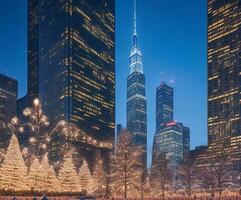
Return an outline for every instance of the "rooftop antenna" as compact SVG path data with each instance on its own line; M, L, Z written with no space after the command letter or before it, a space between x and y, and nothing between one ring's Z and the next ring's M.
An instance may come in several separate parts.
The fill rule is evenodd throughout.
M136 24L136 0L134 0L134 35L137 35Z

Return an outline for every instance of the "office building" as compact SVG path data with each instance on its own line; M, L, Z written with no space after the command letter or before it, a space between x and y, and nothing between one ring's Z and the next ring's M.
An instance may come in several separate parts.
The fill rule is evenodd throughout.
M241 31L240 17L241 9L241 5L240 0L231 0L227 1L213 0L208 0L208 53L207 51L208 59L208 141L209 149L216 150L218 151L217 143L221 140L225 140L226 152L229 152L232 157L240 161L241 132L241 107L240 100L241 102L240 90L241 86L240 77L240 67ZM241 169L241 161L238 167Z
M16 102L18 95L18 84L17 80L14 79L2 74L0 74L0 119L1 125L5 124L10 123L12 118L16 116ZM4 128L1 133L0 136L0 148L6 148L8 144L9 136L12 134L8 134L4 132L3 133Z
M84 0L62 1L56 0L50 1L38 0L29 0L29 39L28 50L29 70L29 78L28 89L30 102L35 97L39 96L41 101L43 110L49 118L51 129L61 120L77 125L82 131L96 140L114 144L115 126L115 0L94 0L88 1ZM53 140L53 142L54 150L59 141Z
M169 162L168 166L172 173L175 173L176 167L183 161L184 155L184 149L185 149L188 142L184 142L185 132L186 127L184 127L182 123L179 123L174 121L172 122L166 123L160 130L156 132L154 136L153 149L153 159L155 156L155 154L160 154L163 152L165 152ZM155 163L154 159L153 161L152 159L152 163Z
M169 122L173 121L173 88L167 85L166 83L162 82L161 83L156 89L156 131L160 130L162 127L164 125Z
M146 105L145 82L145 76L143 70L142 55L141 50L138 45L137 37L136 20L136 0L134 0L134 28L132 48L131 50L129 62L129 74L127 80L127 115L126 119L127 129L133 136L133 142L137 145L143 146L144 152L143 158L144 162L144 166L145 168L147 157L146 153L147 149L147 120Z
M24 115L23 114L23 110L28 107L28 95L26 95L22 97L17 99L16 113L18 118L19 118L21 122L24 122L26 119Z

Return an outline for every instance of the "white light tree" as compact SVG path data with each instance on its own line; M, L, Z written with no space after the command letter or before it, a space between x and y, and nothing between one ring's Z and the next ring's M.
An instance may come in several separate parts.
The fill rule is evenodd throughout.
M92 176L92 181L94 188L94 192L96 196L102 197L106 195L107 185L107 179L103 164L103 160L98 157L96 160L96 166L95 164L94 170Z
M111 192L112 196L126 198L137 198L141 197L142 174L143 172L143 151L141 147L137 146L133 143L133 139L130 133L124 130L120 136L119 136L115 152L112 157L111 162L110 179L111 183L110 188L111 186Z
M80 168L79 173L80 184L83 191L86 191L88 193L92 193L94 189L94 185L93 187L94 182L90 179L92 179L91 175L88 165L89 164L85 161L87 160L84 160Z
M38 159L36 158L35 158L30 168L28 175L28 185L31 189L33 191L44 191L46 190L45 181L47 177L45 172L46 172L41 165Z
M72 156L70 156L70 152L69 154L65 155L63 160L63 164L61 168L60 167L59 175L58 177L61 189L61 191L66 192L80 192L81 190L80 182L78 176L78 175L75 168L72 160Z
M23 111L23 115L27 118L28 122L24 124L25 129L28 133L28 151L27 162L28 166L30 166L35 158L41 159L44 154L46 153L47 149L47 145L48 145L50 141L50 137L48 131L47 133L47 128L49 124L47 116L43 113L42 106L39 100L40 99L35 98L33 102L33 107L24 109Z
M27 174L27 167L26 167L20 150L19 143L17 137L13 134L11 139L6 153L5 158L1 167L0 180L1 184L0 185L1 189L7 190L20 191L24 191L29 190L29 188L26 184L27 182L26 178Z
M44 182L45 187L45 191L52 192L56 192L60 191L60 186L59 181L56 176L53 166L52 167L49 163L48 156L48 154L46 153L42 161L41 160L41 164L45 172L46 176Z

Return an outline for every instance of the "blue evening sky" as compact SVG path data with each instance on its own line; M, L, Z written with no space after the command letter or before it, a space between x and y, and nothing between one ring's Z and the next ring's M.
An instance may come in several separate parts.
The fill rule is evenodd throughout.
M138 41L143 54L144 72L146 76L147 105L148 119L148 161L150 162L153 137L155 130L155 90L162 80L166 81L174 87L174 115L175 119L190 127L191 131L191 148L197 145L206 144L207 126L207 87L206 38L206 0L137 0L137 21ZM27 0L2 0L0 8L0 72L15 78L19 81L19 96L26 94L27 68L26 56L27 52ZM126 107L126 78L128 74L129 53L131 47L133 28L133 0L116 0L116 122L125 125Z

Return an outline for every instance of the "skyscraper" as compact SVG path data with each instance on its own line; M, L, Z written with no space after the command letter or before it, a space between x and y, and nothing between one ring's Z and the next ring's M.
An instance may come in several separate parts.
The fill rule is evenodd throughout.
M28 84L27 83L28 101L28 106L32 106L32 104L34 99L39 97L39 45L39 22L40 18L39 7L40 0L28 0L28 51L27 55L28 71L28 76L27 80Z
M49 118L50 123L54 126L58 121L63 120L75 124L84 132L99 141L114 142L115 114L115 9L115 0L93 0L89 1L83 0L62 1L56 0L49 1L39 0L29 0L29 51L29 90L30 96L39 96L45 113Z
M2 74L0 74L0 120L6 123L9 123L14 116L16 116L16 103L18 95L18 84L17 80L14 79L9 77Z
M134 0L134 27L133 40L132 47L130 55L129 68L129 74L127 80L127 129L133 134L134 142L138 145L142 145L145 151L144 158L144 162L146 163L147 133L147 120L146 105L145 82L145 76L143 72L143 67L141 50L138 46L137 38L136 19L136 0Z
M241 99L240 92L241 87L240 76L241 72L240 68L241 34L241 26L240 22L241 4L240 0L231 0L227 1L213 0L209 0L208 3L208 79L208 140L209 148L215 148L215 142L223 138L229 152L233 155L240 155L241 137L241 105L240 103Z
M0 118L1 124L2 126L2 122L6 124L10 122L13 117L16 116L16 102L18 95L18 84L17 80L14 79L9 77L2 74L0 74ZM7 144L9 138L9 134L7 134L3 133L3 129L1 130L0 139L0 148L4 148L8 145Z
M153 159L155 156L155 154L160 154L163 152L165 152L167 156L169 163L169 167L172 173L174 174L177 166L182 162L187 149L189 149L190 139L190 137L186 137L189 135L189 128L185 127L182 123L178 123L178 122L173 121L167 123L163 125L161 129L156 132L154 136L153 147ZM153 163L156 161L154 160L151 162Z
M173 88L167 85L166 83L162 82L161 83L156 89L156 131L160 130L162 126L169 122L173 121Z

